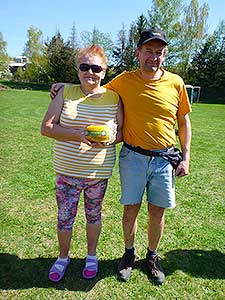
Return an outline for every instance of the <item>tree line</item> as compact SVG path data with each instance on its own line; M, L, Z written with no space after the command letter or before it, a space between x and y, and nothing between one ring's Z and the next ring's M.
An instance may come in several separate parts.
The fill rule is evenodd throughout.
M151 27L158 27L162 29L166 32L169 43L169 50L165 64L165 68L181 75L184 79L186 83L194 85L201 86L203 94L208 94L215 98L225 101L225 87L224 89L225 75L225 21L221 20L213 33L207 34L207 21L209 13L208 5L204 2L200 7L199 0L192 0L188 3L183 0L153 0L151 9L144 14L138 16L136 20L131 23L127 30L123 24L117 35L117 39L114 43L109 34L100 31L95 27L90 31L83 31L79 37L74 23L68 40L64 40L60 32L56 32L53 37L45 41L41 30L32 26L27 30L27 41L25 45L23 54L29 58L31 63L24 72L19 67L13 75L13 79L18 80L32 82L43 82L47 83L56 82L64 82L79 83L77 73L75 59L76 52L79 47L94 44L99 44L104 48L109 60L109 65L105 80L106 82L118 74L125 70L134 70L138 65L135 55L136 46L141 32L145 29ZM6 49L7 44L0 32L0 77L4 77L8 70L8 63L9 59Z

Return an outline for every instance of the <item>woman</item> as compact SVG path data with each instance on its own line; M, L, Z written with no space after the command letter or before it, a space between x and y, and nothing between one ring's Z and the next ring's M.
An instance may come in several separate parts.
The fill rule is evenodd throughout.
M49 272L49 280L56 282L60 281L63 277L70 260L68 255L72 232L72 228L76 214L80 193L84 190L84 205L86 220L87 248L87 255L83 271L83 277L87 279L94 278L98 271L98 262L96 254L96 250L101 228L101 211L103 198L106 190L108 180L111 176L115 160L115 143L122 141L122 107L117 94L112 91L100 86L101 80L104 78L107 66L107 59L103 49L96 45L92 46L80 49L77 54L77 66L80 85L65 85L51 102L47 112L43 120L41 130L41 134L55 139L54 158L54 167L56 174L56 196L58 208L58 221L57 230L59 246L59 255ZM107 125L117 126L117 132L114 138L108 143L94 143L89 141L86 136L88 125Z

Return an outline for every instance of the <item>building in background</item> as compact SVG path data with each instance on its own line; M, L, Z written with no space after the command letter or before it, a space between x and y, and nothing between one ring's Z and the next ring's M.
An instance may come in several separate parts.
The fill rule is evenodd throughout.
M9 64L9 69L12 73L13 75L17 70L18 68L22 68L23 71L25 71L27 67L31 62L30 62L28 57L24 56L17 56L14 61L10 61Z

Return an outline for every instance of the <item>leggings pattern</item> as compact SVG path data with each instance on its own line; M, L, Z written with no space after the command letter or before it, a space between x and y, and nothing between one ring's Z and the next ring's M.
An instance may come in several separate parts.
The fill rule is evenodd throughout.
M57 173L56 180L56 197L58 208L58 230L72 230L73 225L77 212L78 203L79 201L81 192L84 191L84 208L87 224L101 224L101 214L102 204L106 189L108 180L106 179L97 179L75 178L58 174Z

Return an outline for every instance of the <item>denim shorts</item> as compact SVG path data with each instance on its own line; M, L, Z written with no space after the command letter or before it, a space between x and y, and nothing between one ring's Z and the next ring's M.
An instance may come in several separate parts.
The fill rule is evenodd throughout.
M146 191L147 201L156 206L164 208L172 208L176 206L175 199L175 190L174 181L175 177L172 165L167 161L159 156L152 157L141 154L122 146L119 157L119 163L121 187L121 204L126 205L131 205L141 203L145 191ZM155 151L167 151L167 149L157 150Z

